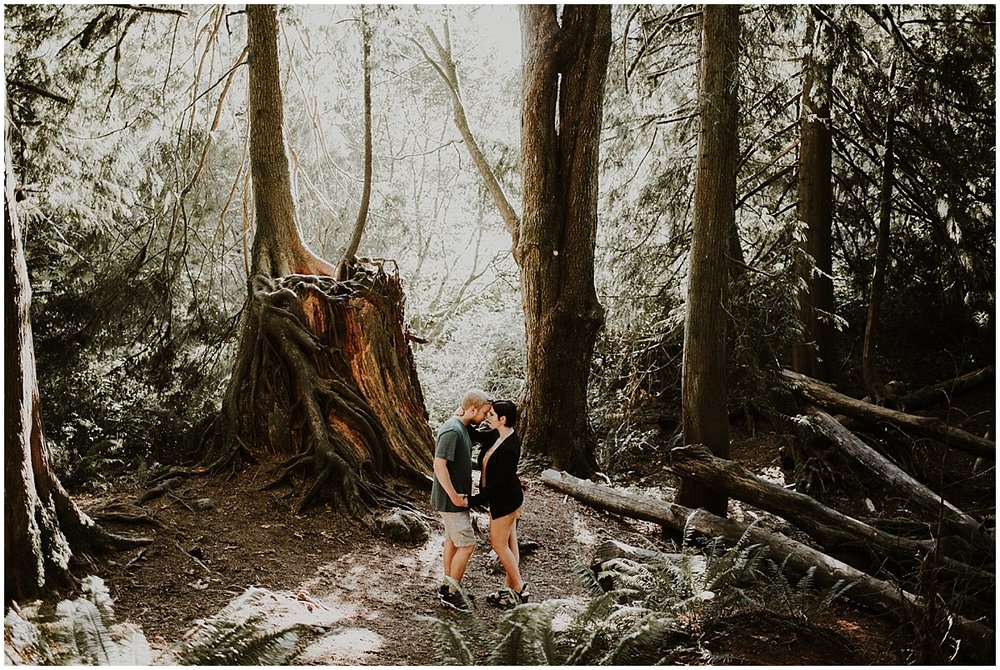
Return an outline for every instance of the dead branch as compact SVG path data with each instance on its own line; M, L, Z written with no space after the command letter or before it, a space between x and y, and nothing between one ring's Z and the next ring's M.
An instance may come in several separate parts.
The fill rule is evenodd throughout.
M737 542L746 535L753 542L766 547L774 559L785 564L788 569L800 575L814 567L817 583L831 585L839 581L853 582L855 586L845 593L845 597L901 622L912 621L913 609L923 609L926 605L923 599L905 591L897 586L875 578L823 553L787 537L729 519L719 517L700 509L694 510L672 503L644 496L626 493L549 469L542 472L542 481L553 489L566 493L593 507L629 517L654 522L679 532L692 531L708 538L720 538L729 543ZM983 624L955 615L953 633L967 646L984 653L992 653L996 633Z
M995 375L993 366L988 366L960 376L953 379L929 386L907 394L897 399L902 409L911 410L944 402L950 402L953 397L961 393L978 387L994 380Z
M807 534L833 556L859 569L869 571L880 566L887 557L899 564L913 568L929 553L941 549L935 541L913 539L890 534L824 505L807 495L786 489L755 475L739 463L716 457L703 445L689 445L671 449L671 468L682 476L691 478L733 497L780 516ZM993 575L951 558L940 556L943 568L953 577L973 578L984 587L990 588L996 583Z
M825 436L837 447L865 469L873 474L891 490L895 491L930 519L939 521L968 541L977 543L982 541L981 525L976 520L929 489L863 442L830 415L815 407L807 406L806 412L812 426Z
M948 446L979 456L995 459L995 442L972 434L950 425L938 418L913 415L864 402L838 392L828 385L819 381L786 369L781 375L790 383L795 392L807 400L825 409L833 410L874 425L888 423L922 436L940 440Z

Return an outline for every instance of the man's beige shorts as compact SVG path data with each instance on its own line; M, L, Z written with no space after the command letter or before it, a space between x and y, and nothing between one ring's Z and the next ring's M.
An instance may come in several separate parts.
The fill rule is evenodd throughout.
M475 534L472 526L470 513L466 511L458 512L440 512L445 529L445 538L451 540L456 547L465 547L475 545L476 541Z

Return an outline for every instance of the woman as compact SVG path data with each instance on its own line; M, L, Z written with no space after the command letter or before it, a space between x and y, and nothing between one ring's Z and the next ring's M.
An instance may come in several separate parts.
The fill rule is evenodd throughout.
M490 514L490 539L492 548L497 555L506 574L505 588L486 597L487 603L503 607L513 607L527 601L528 593L519 571L519 553L516 529L516 523L522 512L523 492L517 473L521 442L514 430L518 415L516 406L511 400L496 400L486 417L490 430L482 433L475 439L483 444L478 459L480 474L480 493L470 498L470 506L487 506Z

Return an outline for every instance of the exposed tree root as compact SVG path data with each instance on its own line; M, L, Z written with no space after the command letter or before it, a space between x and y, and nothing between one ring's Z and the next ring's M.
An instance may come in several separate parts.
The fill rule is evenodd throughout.
M246 458L268 459L285 455L266 488L284 485L302 476L312 477L298 503L299 512L326 496L351 516L359 516L378 500L374 491L381 488L384 477L405 476L424 485L430 468L433 442L402 321L403 296L397 275L387 275L379 265L373 270L357 269L349 281L338 282L327 276L292 275L278 279L256 277L244 317L240 349L215 438L202 464L214 470L224 463L236 468Z

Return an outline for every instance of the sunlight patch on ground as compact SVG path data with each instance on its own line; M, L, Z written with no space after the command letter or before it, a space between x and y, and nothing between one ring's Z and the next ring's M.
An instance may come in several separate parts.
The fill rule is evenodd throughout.
M347 628L330 633L308 647L298 660L303 663L316 664L349 664L361 660L367 655L380 651L384 643L382 636L370 630L362 628Z
M577 616L586 608L590 601L588 597L578 595L560 599L566 604L560 606L556 611L552 619L552 630L555 632L565 632L570 627Z
M785 486L786 483L784 474L780 467L774 466L769 466L761 469L759 476L779 486Z
M598 543L599 539L584 523L578 516L574 516L573 521L574 539L581 545L588 547L593 547Z
M343 608L332 606L327 602L313 596L302 589L293 592L251 588L242 595L232 601L230 606L247 613L261 613L265 614L268 627L277 630L299 624L314 626L331 626L343 619L354 616L355 612L353 607Z

